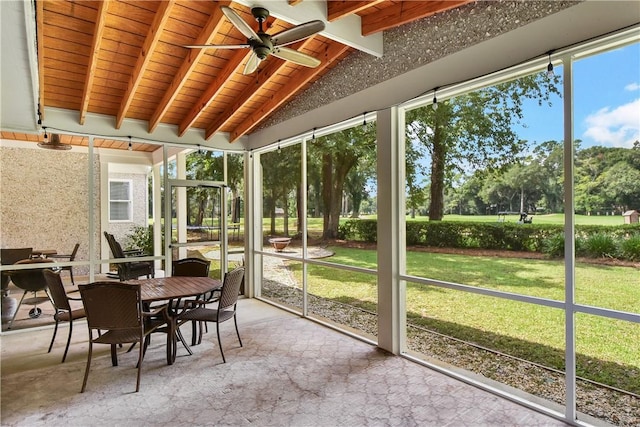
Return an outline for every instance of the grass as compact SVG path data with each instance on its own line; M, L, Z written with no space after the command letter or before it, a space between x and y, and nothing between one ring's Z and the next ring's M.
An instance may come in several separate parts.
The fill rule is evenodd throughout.
M564 369L564 311L547 307L412 283L408 283L406 296L407 316L409 322L547 366ZM410 274L474 286L562 301L564 300L564 264L560 261L537 260L514 258L483 257L417 252L408 252L407 257L407 268ZM579 375L640 394L640 339L640 325L591 315L576 314L577 367ZM640 312L640 277L635 269L628 267L593 265L579 263L576 267L576 302L585 305L602 307L635 313ZM350 304L375 312L377 304L377 285L375 275L345 271L336 272L333 268L321 266L309 266L309 292L322 297ZM329 261L341 264L354 265L376 269L375 251L340 247L331 247L335 254ZM296 263L294 269L301 283L300 263Z

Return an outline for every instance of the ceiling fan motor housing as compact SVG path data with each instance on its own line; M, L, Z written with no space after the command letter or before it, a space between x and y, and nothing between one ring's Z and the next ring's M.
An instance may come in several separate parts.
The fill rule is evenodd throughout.
M253 46L253 50L260 60L264 60L273 50L273 44L269 35L264 33L259 33L260 41Z

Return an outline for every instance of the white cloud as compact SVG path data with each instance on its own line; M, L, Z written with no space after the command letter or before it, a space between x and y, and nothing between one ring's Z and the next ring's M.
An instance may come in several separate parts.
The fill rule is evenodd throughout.
M631 148L635 140L640 140L640 98L627 104L619 106L611 111L608 106L586 117L585 122L587 129L582 136L591 139L600 145Z
M628 91L635 91L640 90L640 84L636 82L626 85L624 89Z

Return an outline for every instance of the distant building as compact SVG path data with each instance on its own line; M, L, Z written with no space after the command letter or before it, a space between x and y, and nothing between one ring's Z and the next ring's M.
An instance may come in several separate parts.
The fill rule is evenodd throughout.
M630 210L623 213L624 221L625 224L629 224L638 223L639 221L640 213L636 210Z

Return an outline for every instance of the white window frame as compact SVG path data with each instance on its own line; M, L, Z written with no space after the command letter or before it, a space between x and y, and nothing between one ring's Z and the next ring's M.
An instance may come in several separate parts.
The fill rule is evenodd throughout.
M133 180L129 179L109 179L108 192L109 205L108 210L108 217L110 223L118 223L133 222ZM111 183L127 183L129 187L129 198L120 200L121 199L116 200L112 199L111 190ZM112 219L112 203L128 203L127 215L127 219Z

